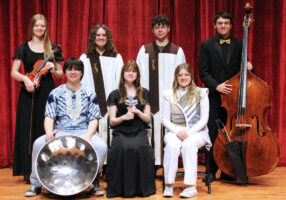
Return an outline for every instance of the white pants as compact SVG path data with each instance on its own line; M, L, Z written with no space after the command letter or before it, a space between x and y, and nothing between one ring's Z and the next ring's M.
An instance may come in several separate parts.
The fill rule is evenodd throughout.
M106 113L104 117L102 117L99 121L99 129L98 134L99 136L106 145L107 145L107 123L108 113ZM106 164L107 163L107 159L105 158L104 160L104 164ZM111 136L112 138L112 134L110 134Z
M33 145L32 158L32 171L30 176L30 180L31 184L35 185L40 188L41 184L36 175L36 165L35 163L37 154L43 147L46 144L45 135L42 136L36 139ZM99 161L99 170L100 170L103 164L107 151L107 146L103 140L99 137L98 133L96 133L92 136L91 143L91 144L94 148L97 154ZM56 137L67 135L72 135L77 136L81 138L83 138L87 132L87 130L71 130L73 131L63 130L65 131L61 131L56 134Z
M176 174L178 167L178 158L181 152L182 156L185 174L184 177L184 184L189 185L196 185L197 175L197 160L198 154L197 156L198 149L205 145L206 143L204 139L204 135L199 132L191 135L186 139L182 142L176 135L177 134L169 132L165 134L164 139L165 146L164 151L164 158L163 162L165 178L165 184L173 184L175 181Z
M154 147L155 161L155 165L161 165L161 125L162 123L160 117L160 112L157 112L154 116L153 114L154 124Z

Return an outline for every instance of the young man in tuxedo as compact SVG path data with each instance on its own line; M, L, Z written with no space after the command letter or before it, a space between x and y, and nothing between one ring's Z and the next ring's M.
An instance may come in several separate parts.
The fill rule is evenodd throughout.
M210 110L208 126L210 139L213 144L217 136L217 126L215 120L220 118L225 124L226 118L226 112L221 106L221 94L230 94L232 90L232 85L228 84L227 81L239 72L241 64L242 46L242 41L230 36L230 32L232 28L232 18L230 14L226 12L220 12L215 16L214 27L216 29L217 35L201 43L199 61L199 75L206 88L209 88L209 94ZM212 154L211 159L211 181L216 179L215 175L218 168L214 160ZM230 177L222 172L221 179L235 180L235 177ZM247 66L248 70L252 70L252 65L249 61Z

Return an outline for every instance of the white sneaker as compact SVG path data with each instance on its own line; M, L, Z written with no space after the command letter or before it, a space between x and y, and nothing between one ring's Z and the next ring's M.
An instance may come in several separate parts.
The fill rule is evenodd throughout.
M198 193L195 186L190 186L192 187L188 187L183 190L180 194L180 197L188 198L191 197L196 196Z
M29 189L25 192L25 197L32 197L38 195L41 191L41 186L31 185Z
M166 185L164 190L163 197L173 197L173 186L168 186Z
M100 188L99 187L94 185L95 184L91 184L90 187L90 192L96 196L103 196L104 195L104 191Z

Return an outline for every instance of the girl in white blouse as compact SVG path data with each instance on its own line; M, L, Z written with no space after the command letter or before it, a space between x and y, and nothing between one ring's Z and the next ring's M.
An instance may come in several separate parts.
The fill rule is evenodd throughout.
M165 175L165 188L163 196L168 197L173 196L173 185L175 181L176 172L178 167L178 158L181 152L182 154L185 174L184 181L186 187L180 194L181 197L191 197L197 195L196 185L197 173L197 155L198 149L206 144L212 146L209 138L207 125L209 114L209 109L208 88L200 88L195 85L192 71L190 65L186 64L181 64L176 68L174 76L173 89L165 91L162 106L162 122L167 131L164 137L165 148L164 149L164 158L163 162Z

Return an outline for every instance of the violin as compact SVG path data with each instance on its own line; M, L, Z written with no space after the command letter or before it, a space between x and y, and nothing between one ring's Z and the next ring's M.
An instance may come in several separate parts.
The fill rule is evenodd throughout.
M35 64L34 63L33 70L29 73L24 74L32 81L35 88L38 88L40 84L41 77L46 74L49 70L50 69L46 69L45 66L46 64L49 60L54 54L54 53L58 51L60 49L57 47L52 50L52 52L43 60L44 59L37 60Z

